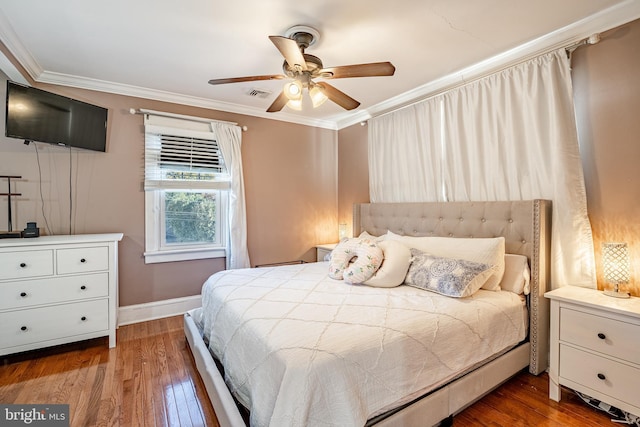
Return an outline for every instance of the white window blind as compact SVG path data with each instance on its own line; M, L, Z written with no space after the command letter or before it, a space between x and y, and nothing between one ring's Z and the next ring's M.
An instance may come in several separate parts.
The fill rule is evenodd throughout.
M194 128L208 126L203 123L190 123L184 120L151 117L145 118L145 173L144 186L145 190L171 189L176 190L226 189L230 188L230 178L217 142L213 133ZM175 127L176 123L169 123L170 126L163 126L150 123L155 120L176 122L183 127Z

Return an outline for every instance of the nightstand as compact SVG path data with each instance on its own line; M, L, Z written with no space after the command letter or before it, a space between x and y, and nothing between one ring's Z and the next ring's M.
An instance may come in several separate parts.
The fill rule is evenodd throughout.
M544 294L551 300L551 313L549 387L549 395L552 400L560 401L562 385L581 392L635 415L640 415L640 394L637 389L640 382L640 298L618 299L606 296L601 291L573 286L566 286Z
M325 257L337 246L337 242L332 244L325 244L314 246L316 247L317 255L317 262L320 262L325 261Z

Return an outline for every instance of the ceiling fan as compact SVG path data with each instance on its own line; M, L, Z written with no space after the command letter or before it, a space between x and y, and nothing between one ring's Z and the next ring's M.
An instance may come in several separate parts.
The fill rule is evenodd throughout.
M299 111L302 107L303 90L307 89L314 108L321 105L327 98L347 110L355 109L360 105L358 101L324 81L317 83L313 79L330 79L381 76L392 76L396 68L389 62L368 63L324 68L321 59L304 51L319 40L319 32L313 28L306 26L295 26L286 31L285 36L269 36L269 38L284 57L283 70L284 74L215 79L209 80L209 84L216 85L251 81L285 79L293 79L285 85L283 90L267 110L267 112L278 112L286 105Z

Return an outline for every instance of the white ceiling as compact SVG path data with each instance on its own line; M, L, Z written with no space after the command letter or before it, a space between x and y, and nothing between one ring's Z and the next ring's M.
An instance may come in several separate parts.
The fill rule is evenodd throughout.
M131 95L337 129L426 96L446 86L552 47L566 44L640 17L640 0L397 0L319 0L313 1L295 0L111 0L107 2L80 0L0 0L0 39L36 81ZM293 25L308 25L318 29L322 38L306 52L321 57L325 67L390 60L396 67L395 76L342 79L331 80L333 85L361 102L359 109L347 112L329 101L316 109L307 107L299 113L286 108L276 114L264 112L281 90L283 81L262 81L214 86L207 84L208 79L282 73L283 58L269 39L268 35L282 35ZM266 99L246 95L252 88L270 92ZM7 58L0 58L0 68L12 78L16 70L9 70Z

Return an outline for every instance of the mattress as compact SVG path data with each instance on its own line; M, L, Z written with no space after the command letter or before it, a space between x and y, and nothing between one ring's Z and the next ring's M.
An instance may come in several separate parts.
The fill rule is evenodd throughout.
M223 364L228 387L239 402L250 410L251 426L362 426L371 418L403 404L447 382L477 364L516 345L525 338L527 325L526 307L521 296L510 292L481 290L466 299L452 298L406 286L388 289L346 284L328 277L328 262L285 266L222 271L211 276L204 284L202 293L203 307L196 317L211 351Z

